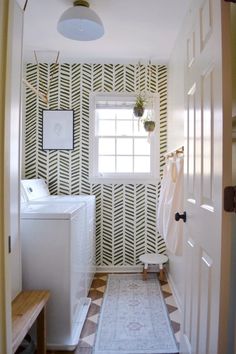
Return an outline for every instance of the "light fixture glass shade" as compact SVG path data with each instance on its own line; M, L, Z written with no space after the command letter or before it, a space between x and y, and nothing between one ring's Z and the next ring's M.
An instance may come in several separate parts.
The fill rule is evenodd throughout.
M104 28L101 20L98 16L93 10L88 7L82 6L74 6L65 11L60 18L58 22L57 29L59 33L66 37L70 39L81 41L89 41L98 39L103 36L104 32Z

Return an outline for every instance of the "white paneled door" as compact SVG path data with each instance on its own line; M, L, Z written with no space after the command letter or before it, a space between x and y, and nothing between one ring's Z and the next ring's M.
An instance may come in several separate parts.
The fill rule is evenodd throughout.
M221 354L226 353L226 345L224 351L220 349L225 338L227 329L222 330L221 323L226 315L222 307L222 297L225 290L225 305L227 301L227 292L223 286L227 286L227 274L222 273L223 265L227 271L227 260L223 253L227 248L227 240L230 236L228 231L229 223L228 216L223 210L223 192L224 184L230 182L231 171L227 164L227 158L230 164L231 135L227 138L225 134L231 123L231 117L227 115L227 109L230 105L230 95L227 103L227 59L227 42L223 39L228 37L227 26L229 5L220 0L194 0L188 16L188 23L186 27L186 61L185 84L186 110L186 127L185 131L186 145L185 174L185 209L187 213L187 221L185 225L185 247L184 260L186 272L185 277L184 302L183 320L180 350L181 353L212 354Z

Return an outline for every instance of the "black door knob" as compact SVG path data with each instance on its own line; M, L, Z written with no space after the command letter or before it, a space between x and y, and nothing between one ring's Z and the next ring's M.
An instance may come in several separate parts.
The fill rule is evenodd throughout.
M181 219L184 221L182 222L186 222L186 213L185 210L183 214L179 214L178 211L175 215L175 220L178 221Z

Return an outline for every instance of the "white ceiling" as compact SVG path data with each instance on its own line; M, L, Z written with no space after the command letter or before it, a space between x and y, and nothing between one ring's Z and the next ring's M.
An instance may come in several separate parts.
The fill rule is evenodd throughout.
M28 0L28 4L25 12L24 31L24 60L33 62L35 61L33 51L37 51L38 61L54 61L56 56L56 52L60 50L60 55L59 62L84 62L107 63L130 63L139 61L144 62L151 60L152 63L167 63L176 38L179 31L188 7L190 0L89 0L90 7L95 10L103 22L105 30L105 35L97 41L81 42L67 39L58 33L56 29L58 20L62 13L74 3L70 0Z

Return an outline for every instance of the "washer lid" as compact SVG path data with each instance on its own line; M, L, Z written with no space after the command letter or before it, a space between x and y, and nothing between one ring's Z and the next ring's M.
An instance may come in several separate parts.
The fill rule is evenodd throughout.
M62 219L60 220L70 219L74 216L80 211L84 208L84 203L78 203L74 204L70 203L43 203L33 204L29 203L31 204L22 205L21 208L21 219Z
M40 198L32 200L29 201L32 202L41 202L39 203L48 202L61 202L65 203L70 202L75 203L79 202L94 203L95 199L95 196L93 195L51 195L47 196L41 197Z
M48 196L50 195L46 181L46 180L39 178L35 179L25 179L21 180L21 192L25 197L28 201L31 201L39 198Z

